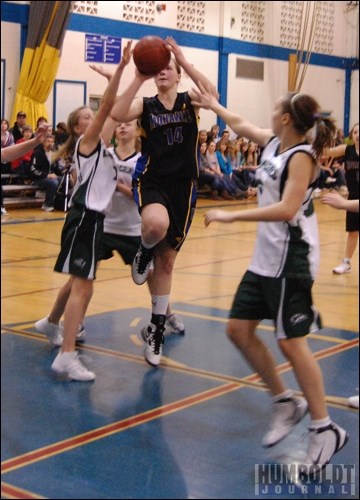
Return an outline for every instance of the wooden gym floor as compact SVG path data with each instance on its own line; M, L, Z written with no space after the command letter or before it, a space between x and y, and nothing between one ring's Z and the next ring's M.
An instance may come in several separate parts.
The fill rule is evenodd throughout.
M257 479L258 466L299 462L305 453L307 440L302 438L310 421L307 416L284 441L269 451L261 448L261 439L268 422L269 398L259 378L250 370L224 333L227 316L237 285L249 262L253 249L256 227L254 223L216 224L204 229L203 214L207 208L218 206L239 210L252 206L256 201L220 202L200 199L192 228L176 263L172 291L173 309L184 318L186 336L167 335L161 367L150 368L143 359L143 346L136 335L149 318L149 297L146 285L139 287L132 282L129 270L117 256L101 264L86 321L87 340L81 351L86 363L98 375L94 383L67 382L54 376L50 367L56 353L44 336L35 332L34 322L48 314L66 277L53 272L64 216L61 212L45 213L39 209L9 210L10 214L2 223L2 498L111 499L190 498L194 499L257 498L358 498L358 411L347 407L347 398L358 393L359 364L358 357L358 249L353 260L352 274L336 276L330 270L342 260L346 239L344 224L345 214L315 202L319 222L322 260L319 275L314 288L314 299L325 325L322 331L308 338L323 370L330 415L350 433L350 441L331 461L355 472L350 481L338 481L330 491L329 484L313 492L314 483L283 486L271 494ZM275 346L271 325L265 322L258 332L274 350L279 367L290 388L298 389L293 373Z

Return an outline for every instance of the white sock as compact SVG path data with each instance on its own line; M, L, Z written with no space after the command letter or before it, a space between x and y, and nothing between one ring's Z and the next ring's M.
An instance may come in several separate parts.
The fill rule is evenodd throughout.
M166 315L166 313L169 301L169 295L160 296L154 295L151 296L152 308L152 313L158 315Z
M311 419L310 427L313 429L318 429L324 427L325 427L331 423L331 420L329 416L326 417L322 419L312 420Z
M144 242L143 238L141 238L141 244L144 248L149 249L153 248L156 245L151 244L153 245L150 245Z
M77 351L70 351L72 352L67 351L63 352L62 351L59 353L62 357L67 358L70 360L73 359L77 356Z

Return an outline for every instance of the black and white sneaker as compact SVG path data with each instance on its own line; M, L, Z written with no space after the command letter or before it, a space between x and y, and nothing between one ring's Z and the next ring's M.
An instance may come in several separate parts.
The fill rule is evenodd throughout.
M309 428L310 436L310 442L306 458L302 466L303 470L307 470L307 475L314 475L326 466L330 461L333 455L343 448L347 442L349 437L346 431L339 426L332 422L328 425L317 429Z
M162 353L162 346L164 342L164 336L163 334L164 328L156 327L153 323L149 323L148 325L141 330L141 336L146 345L144 353L145 360L152 366L157 366L160 364Z
M148 274L152 264L153 258L153 249L147 249L140 245L139 249L136 255L132 264L131 272L133 281L138 285L142 285L147 280Z
M275 445L283 439L293 430L297 423L301 421L308 411L308 404L304 398L296 396L291 397L272 404L272 411L269 429L265 435L262 442L262 446L267 447L271 447Z

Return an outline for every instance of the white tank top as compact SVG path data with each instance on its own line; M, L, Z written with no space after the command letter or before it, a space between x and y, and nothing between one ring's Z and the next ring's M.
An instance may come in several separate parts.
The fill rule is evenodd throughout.
M314 279L318 269L320 255L319 250L319 242L317 220L312 201L312 192L315 186L315 179L308 187L301 205L295 217L289 222L280 221L272 222L258 222L257 235L254 253L249 268L253 272L262 276L271 277L310 277ZM276 203L281 200L288 173L288 166L290 158L298 151L306 152L314 159L312 152L312 146L304 143L296 145L280 154L277 153L280 142L278 138L273 138L265 148L261 156L261 161L256 173L256 182L258 189L258 204L260 208Z
M110 208L105 217L104 222L104 232L114 234L129 236L141 236L141 219L137 205L133 199L116 190L112 198ZM119 159L113 147L108 149L112 156L114 164L117 170L118 180L121 180L126 186L131 187L132 183L132 176L134 172L137 160L142 154L136 153L124 160Z
M71 205L76 204L101 213L105 213L111 200L113 194L116 188L117 178L117 171L114 165L113 158L101 139L94 151L88 156L81 155L78 150L82 135L78 140L75 149L74 157L77 179L73 194L70 203Z

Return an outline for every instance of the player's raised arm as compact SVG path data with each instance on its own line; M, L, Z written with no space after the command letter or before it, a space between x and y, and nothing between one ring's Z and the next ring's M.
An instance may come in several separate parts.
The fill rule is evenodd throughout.
M120 62L111 78L102 98L100 103L100 107L93 121L88 127L80 144L79 149L82 154L90 154L99 142L99 137L103 126L114 104L116 98L116 94L119 84L121 76L125 67L129 63L131 56L131 41L129 41L125 48Z
M212 91L211 87L209 88L203 85L201 81L197 82L198 89L194 88L192 90L192 104L196 106L202 107L213 111L228 124L231 129L240 136L244 136L262 146L265 146L272 136L274 135L272 131L268 129L263 129L255 125L243 117L228 110L219 103L217 98Z
M39 144L44 141L48 132L50 125L46 123L39 126L35 133L35 137L25 142L13 145L6 148L1 149L1 162L6 163L16 159L22 156L27 152L33 149Z
M187 61L181 49L177 44L173 37L169 36L165 39L174 55L176 62L180 65L193 81L194 83L201 82L201 84L212 92L214 96L219 97L219 95L216 88L208 78L191 64ZM188 92L192 98L192 91Z

